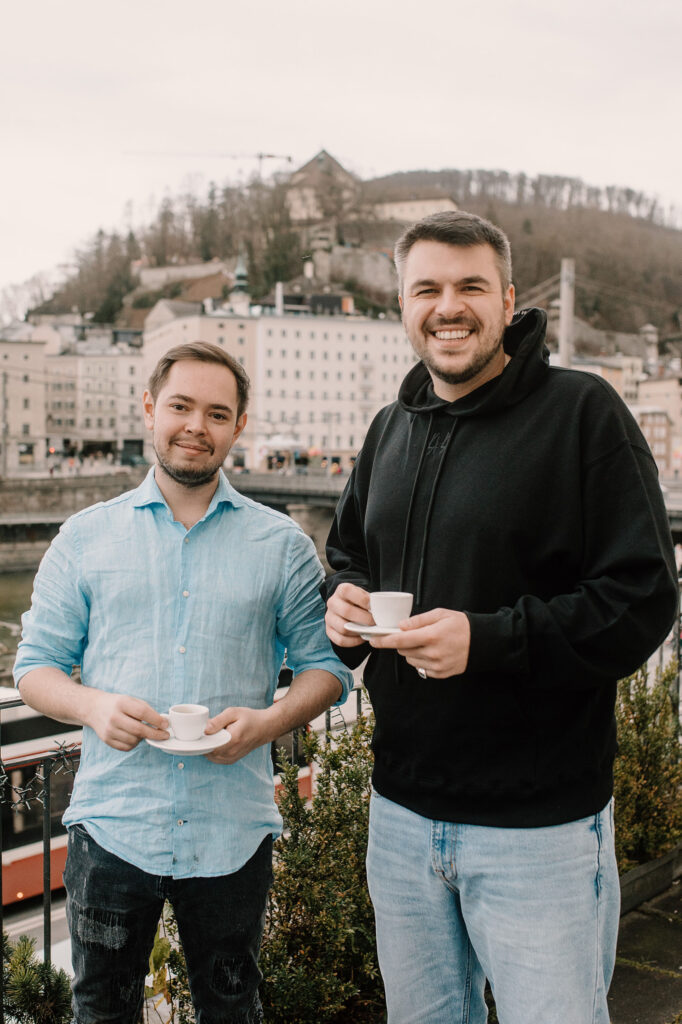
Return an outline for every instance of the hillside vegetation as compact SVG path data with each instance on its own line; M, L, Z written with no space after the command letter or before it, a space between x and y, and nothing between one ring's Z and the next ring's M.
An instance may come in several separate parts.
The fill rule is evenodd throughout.
M510 237L514 259L514 278L518 295L558 273L562 256L574 258L576 265L576 313L595 326L616 331L635 331L647 321L656 325L664 337L678 335L682 327L682 231L664 224L665 216L654 200L629 189L593 189L574 179L542 176L533 179L500 171L465 171L405 172L361 184L356 200L340 202L332 218L337 243L389 249L403 226L379 221L371 215L371 201L383 196L450 195L461 208L486 216L502 227ZM150 267L236 257L240 250L247 254L250 292L255 299L266 294L276 282L299 276L308 236L291 224L286 203L286 180L271 183L255 182L241 188L211 186L205 199L188 194L165 200L153 221L136 235L99 232L76 256L76 272L39 311L64 312L75 309L99 322L113 322L136 283L130 262L142 258ZM371 281L359 283L376 304L376 292ZM386 308L393 307L393 296L386 296Z

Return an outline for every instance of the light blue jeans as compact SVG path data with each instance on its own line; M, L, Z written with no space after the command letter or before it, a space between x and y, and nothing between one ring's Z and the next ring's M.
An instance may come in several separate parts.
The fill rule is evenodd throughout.
M457 824L427 819L374 793L371 800L367 876L376 918L379 963L386 991L389 1024L484 1024L488 1017L484 999L485 977L489 978L501 1024L609 1024L607 993L614 967L621 897L614 849L612 801L601 813L568 824L538 828L499 828Z

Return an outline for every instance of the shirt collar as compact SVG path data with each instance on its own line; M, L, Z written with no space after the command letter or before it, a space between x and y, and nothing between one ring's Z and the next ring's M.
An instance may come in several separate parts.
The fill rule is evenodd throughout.
M234 489L221 469L219 473L218 485L209 505L203 518L208 518L221 504L230 504L236 508L243 506L244 502L243 496ZM168 508L167 503L160 490L154 476L154 466L151 466L144 480L137 489L133 503L134 507L142 507L160 504Z

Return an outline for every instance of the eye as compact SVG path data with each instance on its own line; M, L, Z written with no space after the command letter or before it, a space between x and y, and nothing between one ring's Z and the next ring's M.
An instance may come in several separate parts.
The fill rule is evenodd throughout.
M221 413L213 413L212 415L215 420L221 421L225 421L227 420L227 416L225 414Z
M419 290L416 294L418 296L434 294L436 293L436 289L431 287L432 288L424 288Z

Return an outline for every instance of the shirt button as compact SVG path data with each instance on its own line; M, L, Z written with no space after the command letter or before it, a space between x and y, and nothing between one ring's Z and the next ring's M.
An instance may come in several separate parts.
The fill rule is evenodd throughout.
M182 594L182 596L186 598L189 596L189 592L188 590L184 590Z
M182 654L186 653L186 649L184 646L180 646L179 648L179 652Z
M184 540L185 545L186 544L189 543L189 538L186 537Z
M177 824L180 828L184 823L182 819L178 819Z
M180 770L184 769L184 762L180 762L177 764L177 768Z

